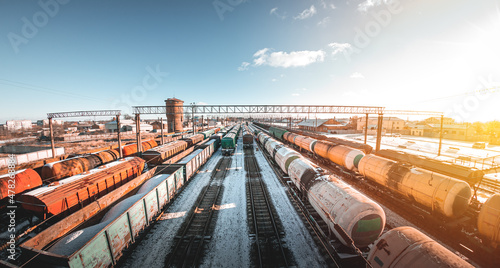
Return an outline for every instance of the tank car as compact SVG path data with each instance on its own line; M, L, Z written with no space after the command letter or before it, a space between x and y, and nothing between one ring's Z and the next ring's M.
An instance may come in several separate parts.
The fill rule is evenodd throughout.
M19 170L8 174L0 175L0 201L12 194L18 194L27 190L35 188L42 185L42 180L38 173L32 169L25 169ZM14 185L13 189L8 186Z
M399 227L390 230L381 236L374 244L370 250L367 259L373 268L409 267L413 267L418 268L423 267L427 268L452 267L473 267L473 266L421 232L411 227Z
M467 208L472 195L471 187L463 181L439 174L416 168L412 168L384 158L373 155L367 155L360 160L359 165L359 169L360 173L369 179L389 188L394 191L426 207L431 211L436 212L448 217L457 217L464 213Z
M313 150L315 154L331 161L350 170L355 170L358 166L360 160L365 155L362 151L345 146L341 145L337 145L330 142L324 141L318 141L314 146Z
M478 220L477 224L479 233L484 237L495 243L500 243L500 194L494 194L483 204L481 208L478 216Z
M49 163L43 166L41 172L41 176L43 180L54 181L59 180L63 178L71 176L76 175L89 170L103 163L98 155L87 155L85 156L80 156Z

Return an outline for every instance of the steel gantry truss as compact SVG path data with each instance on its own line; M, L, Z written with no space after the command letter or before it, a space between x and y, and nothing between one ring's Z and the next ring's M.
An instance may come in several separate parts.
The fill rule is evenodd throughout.
M334 113L345 114L377 114L384 113L384 107L364 106L345 106L323 105L183 105L183 112L173 112L168 114L180 113L197 114L228 114L235 113L239 114L250 113L285 113L289 114L300 113L317 113L330 114ZM175 107L165 105L163 106L137 106L133 107L134 114L167 114L167 107Z
M117 127L118 149L120 157L121 159L123 156L121 145L120 128L120 120L121 110L95 110L93 111L79 111L65 112L51 113L47 113L47 117L49 120L49 124L51 143L52 157L55 157L55 144L54 139L52 119L55 118L78 117L97 116L116 116Z
M68 112L48 113L47 116L49 118L56 118L75 117L96 116L114 116L121 115L121 111L119 110L96 110L94 111L78 111Z

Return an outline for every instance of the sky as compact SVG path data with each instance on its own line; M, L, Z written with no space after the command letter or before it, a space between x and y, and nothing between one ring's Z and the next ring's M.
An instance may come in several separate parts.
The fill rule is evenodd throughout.
M164 105L165 98L176 97L188 103L209 104L277 104L382 106L389 110L439 111L459 121L481 121L500 120L500 19L500 0L494 0L412 0L205 0L127 1L70 0L0 1L0 123L13 119L43 120L47 113L88 110L119 109L123 113L132 114L131 106Z

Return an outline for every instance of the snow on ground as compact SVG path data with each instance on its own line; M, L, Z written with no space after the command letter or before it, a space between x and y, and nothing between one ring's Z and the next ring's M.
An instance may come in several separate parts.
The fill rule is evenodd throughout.
M200 171L197 175L193 177L188 185L174 201L168 209L161 219L135 249L130 255L123 265L123 267L140 267L144 268L163 267L165 258L174 241L174 238L185 219L187 214L194 204L202 188L207 185L210 179L210 175L217 163L221 154L219 150L213 155L205 165L201 167Z
M255 154L261 170L262 177L267 187L270 196L285 230L285 236L283 240L289 248L293 254L298 267L325 267L326 264L317 247L309 232L286 194L286 187L281 184L264 156L256 144L254 142Z
M240 138L236 152L233 157L231 167L223 183L224 190L216 225L212 238L208 245L208 249L207 253L202 261L201 267L250 267L250 251L251 249L247 219L246 204L246 186L245 188L246 173L244 167L244 155Z

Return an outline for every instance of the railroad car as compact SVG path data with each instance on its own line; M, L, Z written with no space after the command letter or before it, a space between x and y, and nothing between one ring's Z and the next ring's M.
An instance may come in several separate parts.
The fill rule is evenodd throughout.
M220 129L219 128L215 128L201 132L198 133L204 135L204 139L208 139L209 138L213 135L217 133Z
M58 215L64 213L70 213L77 210L98 198L103 196L127 182L139 176L143 171L145 162L141 158L135 157L128 157L107 164L84 173L61 180L25 193L19 196L18 200L24 209L45 217L48 215Z
M222 153L225 155L231 155L235 151L241 126L240 124L237 124L223 137L221 141Z
M480 235L495 243L500 243L500 194L494 194L483 204L479 212L477 225L478 227L478 231Z
M98 155L90 154L92 155L80 156L71 158L49 163L43 166L41 172L41 176L44 181L56 181L61 179L67 177L79 174L94 168L102 163L101 159Z
M122 152L124 157L135 155L138 152L137 143L135 143L126 145L122 148ZM141 143L142 145L142 152L144 152L148 150L157 146L159 146L158 145L155 140L148 140L150 141L145 141Z
M481 180L485 174L482 170L478 170L478 169L455 164L451 163L444 162L434 159L428 158L424 156L411 154L404 152L397 151L388 149L383 149L375 154L392 160L408 163L422 168L428 170L440 173L449 176L463 180L469 183L471 187Z
M216 148L219 148L221 145L222 134L220 132L216 134L215 134L210 137L210 139L212 139L216 141L215 144Z
M390 189L422 205L433 212L437 212L447 217L457 217L464 213L467 208L472 195L471 187L463 181L417 168L413 168L375 155L367 155L362 158L359 163L359 169L360 173L369 179Z
M356 170L358 166L359 162L365 155L362 151L355 149L342 145L337 145L327 141L318 141L314 146L313 151L315 154L331 161L350 170Z
M101 164L105 164L113 161L118 159L119 157L119 151L114 149L109 149L111 150L106 150L94 153L101 161Z
M274 159L278 164L283 172L289 175L291 180L294 184L309 201L315 210L327 224L329 228L344 245L349 245L350 241L345 235L336 228L337 224L342 228L358 247L364 247L375 241L382 232L385 225L385 214L382 208L372 200L355 190L335 177L330 175L321 175L317 170L316 166L296 152L286 147L281 143L269 137L265 142L264 146L266 150ZM283 146L277 150L274 149L279 146ZM261 137L267 135L260 133Z
M185 183L193 176L195 175L198 170L211 156L215 150L215 145L213 141L210 141L210 143L200 147L200 149L196 149L190 154L173 164L163 165L159 165L157 169L161 172L166 172L166 173L170 172L175 169L182 167L183 168Z
M119 259L123 256L123 252L130 244L134 243L136 238L144 228L148 226L150 222L178 192L182 186L183 178L182 167L168 174L160 174L150 179L142 185L135 195L129 197L115 205L101 219L99 223L83 229L78 230L65 236L45 251L39 251L44 255L50 255L52 260L69 267L105 267L114 266Z
M246 148L253 148L253 137L252 133L247 125L244 125L244 131L242 139L243 143L243 147Z
M304 136L289 132L284 134L285 140L286 140L300 147L300 148L310 152L314 152L314 147L317 142L317 140Z
M180 152L185 150L188 146L188 142L184 140L178 140L158 146L143 153L142 158L145 159L148 164L158 165L162 163L166 160Z
M23 192L37 187L42 185L42 180L38 173L32 169L23 169L8 174L0 175L0 201L12 195L16 195Z
M473 267L473 266L421 232L411 227L399 227L390 230L381 236L372 246L367 258L372 267L376 268L417 267L433 268L442 267Z
M289 133L287 130L279 128L274 127L270 127L269 129L269 133L273 136L281 140L285 139L284 138L284 134Z
M188 147L190 147L204 140L205 138L204 134L195 134L188 137L183 138L182 140L186 141L188 145Z

